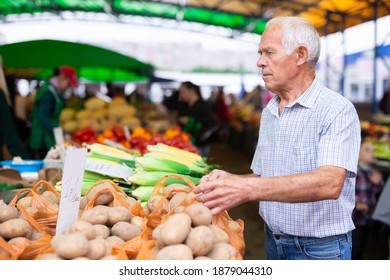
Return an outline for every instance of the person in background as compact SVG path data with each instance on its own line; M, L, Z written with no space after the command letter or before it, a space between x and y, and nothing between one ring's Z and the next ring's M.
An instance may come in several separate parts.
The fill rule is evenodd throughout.
M260 85L257 85L254 89L246 94L243 99L243 104L253 106L253 110L257 112L261 112L263 108L263 91Z
M63 95L70 88L76 88L78 85L78 78L76 70L70 66L61 66L55 69L54 74L39 90L35 95L31 117L32 125L31 123L30 147L35 153L35 157L39 159L43 159L47 153L55 144L53 129L59 126L59 120L61 111L64 107L65 103Z
M272 260L293 259L318 260L331 259L351 259L351 233L354 228L352 213L354 207L356 177L360 144L360 124L357 112L352 103L340 94L325 87L316 76L315 69L320 53L320 38L313 25L307 20L297 17L278 17L269 21L261 38L257 66L261 68L266 88L275 95L262 112L257 148L251 164L252 174L244 175L237 175L217 169L204 176L194 190L197 200L209 208L214 215L249 201L259 201L259 213L264 221L266 237L265 244L267 258Z
M384 93L380 101L379 102L378 106L379 112L383 113L384 114L390 114L390 80L389 80L387 89Z
M170 96L164 96L162 103L171 114L172 115L172 119L176 119L178 115L179 116L184 115L188 108L187 103L184 102L179 99L179 90L174 90L171 94Z
M360 260L364 259L364 253L368 243L369 238L375 229L374 228L374 222L371 217L376 205L377 199L383 187L383 181L382 174L371 166L375 160L375 156L374 147L372 143L368 141L363 141L360 150L356 183L356 194L355 207L352 217L356 228L352 231L352 259L356 260Z
M209 152L210 147L205 135L205 133L209 133L210 131L216 124L213 114L209 105L206 101L203 100L199 86L194 84L190 81L186 81L181 84L179 88L179 100L187 104L187 110L178 116L178 123L183 127L183 131L189 132L193 137L193 141L199 150L202 156L207 156Z
M20 157L23 159L30 159L30 155L24 146L16 128L11 112L11 99L8 90L7 84L4 75L2 64L2 59L0 55L0 160L7 159L10 159L5 157L5 150L12 157Z

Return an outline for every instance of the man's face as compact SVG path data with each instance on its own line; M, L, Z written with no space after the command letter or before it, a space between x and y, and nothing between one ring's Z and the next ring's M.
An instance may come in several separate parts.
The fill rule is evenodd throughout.
M275 25L266 29L261 38L259 49L260 58L257 63L257 66L262 69L262 76L268 90L277 94L286 90L288 90L292 80L297 73L297 65L296 54L295 50L290 56L286 54L281 40L282 36L282 31L280 26L275 26Z

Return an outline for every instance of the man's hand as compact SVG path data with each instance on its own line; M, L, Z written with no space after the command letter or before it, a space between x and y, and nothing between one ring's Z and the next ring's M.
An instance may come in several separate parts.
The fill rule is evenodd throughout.
M210 173L206 175L201 178L200 183L202 183L213 180L220 178L227 177L225 176L231 175L231 174L225 171L217 169L215 169L210 172Z

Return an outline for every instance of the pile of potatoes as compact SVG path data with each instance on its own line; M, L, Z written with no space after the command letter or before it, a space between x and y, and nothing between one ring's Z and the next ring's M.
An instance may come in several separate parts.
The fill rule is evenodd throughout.
M79 220L75 222L65 230L63 234L54 236L51 241L51 247L54 253L43 254L38 259L45 260L50 259L99 260L115 259L117 257L112 254L112 245L119 245L140 235L144 226L143 219L138 216L132 216L131 211L127 208L123 206L117 206L111 207L103 205L97 205L91 209L84 211Z
M10 244L22 241L23 239L27 239L32 241L37 240L43 237L44 233L33 227L22 212L18 208L7 205L0 205L0 236L4 239Z
M123 193L116 190L114 186L108 182L103 182L93 187L82 199L80 205L80 215L79 220L75 222L65 230L63 234L54 236L51 241L51 248L53 252L41 255L38 259L74 259L78 260L85 259L100 260L114 259L117 257L112 254L112 246L122 244L140 235L144 227L144 219L138 216L133 216L130 209L133 204L138 202L134 198L130 197ZM115 197L121 197L128 206L118 205L114 206ZM87 208L86 205L93 206Z
M115 192L117 196L121 197L127 205L131 207L138 202L135 198L127 196L124 192L118 191L115 188L111 183L107 182L102 182L94 186L88 191L85 196L83 196L80 202L80 211L82 211L93 198L97 193L99 193L95 199L94 198L93 206L101 205L105 205L110 207L114 205L114 196L113 192ZM103 191L103 189L111 189L109 190Z
M169 207L174 213L167 218L165 222L157 226L152 232L152 236L156 243L155 251L157 260L205 260L209 259L224 260L236 259L238 255L238 250L228 243L229 237L227 233L217 226L212 224L213 217L210 210L201 203L194 201L195 194L192 192L175 192L175 190L183 190L188 191L187 186L179 184L173 184L168 186L164 190L164 194L169 200ZM160 196L155 196L150 199L147 204L148 208L156 207L158 201L163 198Z

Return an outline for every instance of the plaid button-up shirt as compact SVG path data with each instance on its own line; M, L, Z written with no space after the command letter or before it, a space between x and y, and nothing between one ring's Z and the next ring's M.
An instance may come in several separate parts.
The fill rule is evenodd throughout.
M276 96L270 101L262 113L258 142L251 168L255 174L265 177L280 176L304 173L315 170L320 166L329 165L345 168L347 172L343 188L338 199L304 203L293 203L262 201L259 206L259 213L271 230L296 236L315 237L321 237L342 234L355 228L351 216L355 203L355 183L360 145L360 124L358 116L353 104L341 95L323 86L316 77L306 92L293 103L285 107L279 116L278 110L280 98Z

